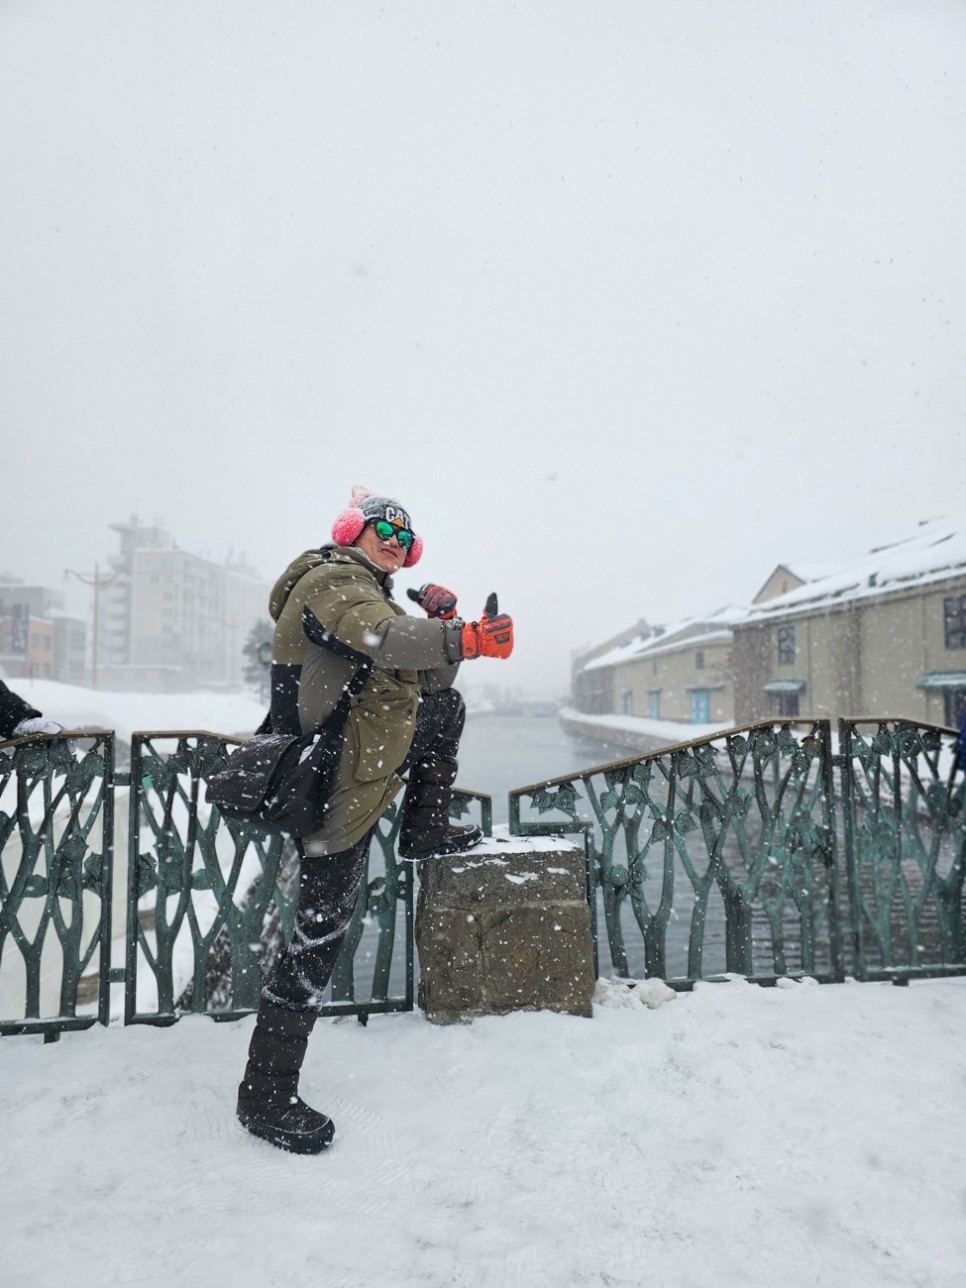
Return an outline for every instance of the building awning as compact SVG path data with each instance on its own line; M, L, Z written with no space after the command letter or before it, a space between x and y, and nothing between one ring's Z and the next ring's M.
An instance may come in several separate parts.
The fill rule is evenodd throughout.
M933 672L922 675L916 683L917 689L966 689L966 671L953 671L951 672Z
M725 684L721 683L717 684L691 684L683 686L686 692L718 692L725 689Z
M763 685L763 692L774 694L800 694L806 691L806 681L801 679L779 679L769 681Z

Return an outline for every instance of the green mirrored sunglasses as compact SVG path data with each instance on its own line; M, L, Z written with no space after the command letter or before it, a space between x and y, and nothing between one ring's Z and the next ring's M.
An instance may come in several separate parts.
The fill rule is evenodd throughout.
M380 540L387 540L394 536L402 549L407 551L413 546L414 534L404 527L397 527L385 520L374 520L371 524Z

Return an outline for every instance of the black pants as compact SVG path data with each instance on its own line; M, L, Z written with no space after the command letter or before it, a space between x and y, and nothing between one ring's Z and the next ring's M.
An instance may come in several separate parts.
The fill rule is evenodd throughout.
M423 695L418 709L414 737L406 758L397 772L406 773L422 760L430 756L455 762L458 758L458 749L465 722L465 705L461 695L456 689L448 688L438 693Z
M372 831L349 849L333 855L306 858L299 846L301 859L298 903L292 938L263 989L262 996L269 1001L293 1010L311 1010L320 1006L358 900L361 881L365 873ZM421 697L413 740L399 773L411 772L424 759L431 757L455 761L465 720L465 707L461 695L452 688Z

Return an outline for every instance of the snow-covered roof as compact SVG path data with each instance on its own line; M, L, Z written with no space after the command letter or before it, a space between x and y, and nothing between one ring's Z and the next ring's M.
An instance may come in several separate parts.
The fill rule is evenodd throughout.
M591 660L581 669L588 671L617 665L642 656L654 656L675 651L686 646L724 641L731 639L731 629L734 624L747 618L749 609L734 605L727 605L708 615L698 618L688 618L645 639L634 639Z
M754 606L749 612L748 621L753 623L766 618L810 611L822 606L832 607L841 603L876 597L966 574L966 521L939 519L924 522L916 529L895 541L880 545L852 561L843 563L825 574L799 587Z
M785 568L793 575L803 582L812 582L828 576L839 570L840 565L836 563L811 563L795 560L779 565Z
M731 604L703 617L683 619L673 626L642 639L637 637L594 658L581 668L584 672L614 666L644 656L658 656L701 642L710 643L729 637L734 626L759 623L771 617L809 612L823 606L833 607L841 603L879 596L966 575L966 520L935 519L922 522L916 529L896 539L879 544L858 558L837 564L786 562L777 565L806 580L805 584L748 608Z

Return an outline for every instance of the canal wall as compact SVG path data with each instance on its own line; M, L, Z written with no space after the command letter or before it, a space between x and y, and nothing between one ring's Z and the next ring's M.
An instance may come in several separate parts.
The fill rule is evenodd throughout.
M715 735L733 727L730 723L708 724L693 724L611 714L603 715L592 715L569 708L561 708L558 714L560 725L566 733L603 744L632 755L646 754L684 743Z

